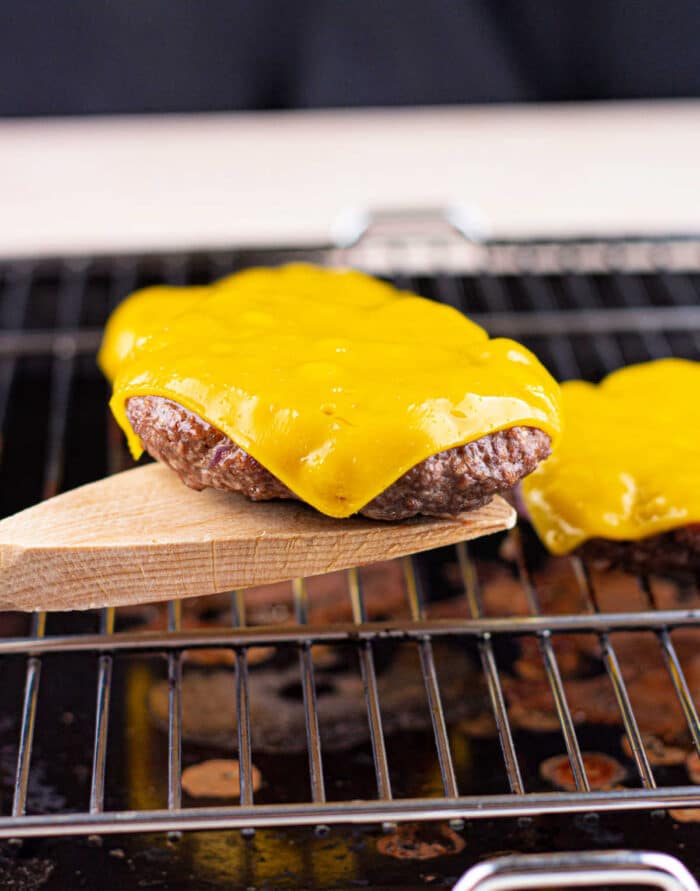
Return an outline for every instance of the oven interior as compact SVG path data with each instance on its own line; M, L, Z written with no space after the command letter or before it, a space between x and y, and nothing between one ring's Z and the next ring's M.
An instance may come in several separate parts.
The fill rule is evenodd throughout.
M700 821L700 719L700 597L695 577L640 578L546 555L525 522L514 533L329 576L176 603L73 613L0 614L0 885L19 888L312 888L453 886L466 868L503 854L650 848L673 855L700 875L695 822ZM94 362L101 327L110 311L129 291L152 283L199 284L248 265L296 260L368 262L350 250L285 250L3 261L0 265L0 516L131 465L107 407L108 389ZM518 338L534 351L557 377L597 379L620 365L668 355L700 359L700 242L690 237L647 240L487 243L461 257L432 243L413 257L392 243L375 267L398 285L458 307L495 334ZM212 796L212 787L233 783L226 797ZM231 758L240 762L240 782L232 781Z

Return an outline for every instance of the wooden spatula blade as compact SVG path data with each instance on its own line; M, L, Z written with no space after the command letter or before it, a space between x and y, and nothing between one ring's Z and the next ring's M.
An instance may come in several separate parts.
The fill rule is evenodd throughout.
M388 523L360 518L337 520L325 517L297 502L250 502L241 496L209 490L200 493L187 489L169 469L153 464L124 472L48 500L0 522L0 609L59 610L112 606L192 596L254 586L361 565L437 547L511 528L516 520L512 507L497 497L489 505L453 519L425 519Z

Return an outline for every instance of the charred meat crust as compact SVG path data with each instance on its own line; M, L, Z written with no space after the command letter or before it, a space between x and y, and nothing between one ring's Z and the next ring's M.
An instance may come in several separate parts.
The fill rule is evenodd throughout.
M592 539L583 544L576 552L582 557L607 568L621 568L631 572L646 574L676 572L700 573L700 524L693 524L664 533L633 541L628 540L616 541L605 539Z
M359 513L375 519L400 520L420 514L439 516L452 515L484 505L496 494L510 489L550 454L550 437L537 428L519 426L484 436L466 445L443 451L420 462L364 507ZM242 493L252 500L287 499L297 498L283 483L223 433L195 414L172 400L156 396L130 397L127 403L127 415L146 452L176 471L184 483L198 491L207 487Z

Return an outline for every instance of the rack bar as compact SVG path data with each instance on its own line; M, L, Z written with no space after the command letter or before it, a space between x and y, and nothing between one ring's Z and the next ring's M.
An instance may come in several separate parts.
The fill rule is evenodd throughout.
M12 818L20 817L25 814L30 765L33 743L36 712L38 694L41 671L41 658L29 656L25 677L25 685L15 779L12 809ZM32 636L37 639L45 635L46 613L41 612L33 614L32 621Z
M236 251L228 250L224 252L217 252L208 255L208 276L212 281L232 272L240 265L240 261Z
M660 269L657 273L656 280L663 288L671 303L676 306L693 305L697 304L699 295L690 278L687 272L674 274L664 269Z
M616 654L607 634L602 634L599 639L603 656L621 714L627 736L629 740L640 777L644 785L651 789L655 788L656 784L636 718L629 697Z
M421 670L425 686L436 745L444 792L447 798L457 798L459 793L447 730L434 660L432 645L429 635L425 635L418 643ZM423 597L413 558L405 557L402 561L412 619L424 618Z
M520 277L521 284L531 302L533 310L537 313L546 313L561 316L562 312L557 312L555 299L548 281L542 276L530 274L525 274ZM551 350L555 363L561 371L563 376L569 377L576 364L575 354L570 339L557 336L551 343ZM570 313L566 313L567 318Z
M668 629L664 627L656 632L664 660L686 720L696 750L700 755L700 719L690 689ZM656 600L649 578L644 575L638 578L638 583L651 608L656 609Z
M227 806L145 811L112 811L95 814L66 813L25 816L20 820L0 817L0 838L76 835L188 830L266 828L327 824L362 824L426 820L479 819L595 812L614 812L700 807L700 788L686 786L656 789L624 789L585 793L530 793L520 797L510 794L489 796L487 803L483 796L460 797L455 799L411 798L389 801L350 801L326 803L260 804L247 808Z
M326 800L316 693L310 635L299 643L299 657L304 704L312 798L313 802L318 803ZM293 594L296 619L299 625L306 625L308 620L308 594L304 579L294 579L293 584Z
M12 331L21 327L25 319L33 276L33 264L22 264L13 270L3 302L4 310L2 320L2 328L6 331ZM3 356L0 351L0 431L3 430L16 369L16 356ZM0 457L2 452L3 441L0 435Z
M365 695L376 778L378 795L380 799L388 800L392 799L392 793L382 720L373 650L371 641L364 641L359 644L358 654ZM348 571L348 584L354 621L361 625L366 619L366 613L358 568L353 568Z
M241 806L253 806L254 796L252 762L252 749L250 723L247 649L243 647L236 650L235 654L237 738L240 773L240 800ZM232 613L234 627L243 627L246 622L244 592L236 589L231 596Z
M113 667L113 654L104 652L99 655L96 703L96 722L93 747L89 809L91 814L101 812L104 807L104 799L106 763ZM134 263L126 260L118 261L118 273L110 276L109 304L111 310L128 291L135 280L136 270ZM121 438L117 439L111 434L110 424L116 426L110 412L107 421L107 467L110 474L118 471L122 464ZM107 607L100 612L100 636L109 638L114 633L115 615L115 607ZM71 351L75 356L78 351L73 344Z
M162 632L123 631L108 637L97 634L73 635L53 635L40 639L28 637L0 639L0 655L96 651L162 651L200 648L297 644L309 640L315 643L339 643L351 640L419 640L427 634L434 638L490 635L525 636L548 630L554 635L561 633L590 633L655 630L661 625L670 628L700 627L700 609L681 609L660 611L562 615L527 617L469 619L437 619L374 621L359 626L348 622L314 625L312 630L285 625L248 626L239 629L215 628L186 629L163 636Z
M57 494L60 489L64 461L63 453L68 416L70 393L74 370L75 354L72 343L66 338L57 341L53 359L47 441L47 452L44 481L43 498L47 498ZM61 338L64 329L75 329L79 325L86 282L87 262L75 260L67 271L58 300L57 337Z
M181 721L182 699L182 652L170 652L167 657L168 665L168 809L172 811L181 809L182 733ZM168 602L168 632L174 632L179 631L181 623L181 600Z
M463 288L460 281L457 277L443 273L436 272L435 277L435 285L440 301L459 310L463 309L465 296ZM471 308L466 306L466 311L471 315Z
M566 290L581 311L590 312L596 312L603 308L603 302L601 294L592 285L590 278L586 275L567 275L564 279ZM608 371L620 367L625 364L621 348L612 331L606 330L598 333L591 340L591 347L600 360L601 366Z
M113 658L110 654L100 654L98 664L98 675L96 709L96 722L94 738L89 808L91 813L97 813L103 809L104 797L106 758L112 678ZM114 623L114 608L107 608L102 611L100 621L102 634L107 635L113 633Z
M137 287L138 261L132 257L115 257L111 264L110 280L109 307L110 312L132 291Z
M493 330L493 323L498 324L497 320L512 316L514 312L502 280L497 276L480 272L475 278L474 284L485 305L494 309L493 313L474 314L468 312L470 318L474 320L480 319L478 323L487 328L491 334ZM494 316L490 327L489 325L489 315Z
M663 287L671 302L677 306L698 304L699 295L688 274L671 274L665 271L657 275L657 280ZM700 331L696 330L689 333L695 349L700 355Z
M510 788L512 793L522 795L525 791L507 711L506 705L490 634L486 632L479 640L478 647L502 751ZM464 590L472 617L481 618L483 611L476 572L468 553L466 544L462 542L457 545L458 562L462 579Z
M572 714L566 696L551 638L547 632L543 632L539 639L548 680L555 704L556 711L561 725L567 751L576 787L580 791L591 791L582 755L576 734Z
M543 631L537 636L543 659L546 674L561 727L576 787L580 791L591 791L575 728L573 717L568 702L552 641L550 631ZM526 561L519 530L515 528L510 534L510 539L515 545L516 559L519 577L527 598L531 612L536 615L542 615L540 600Z
M162 278L167 284L177 286L183 286L187 284L187 264L188 260L187 256L180 253L164 255L162 259L163 273Z
M640 778L644 786L650 789L655 789L656 785L652 769L644 745L643 740L616 654L608 634L605 630L598 635L601 653L611 683ZM595 590L586 564L579 557L571 557L576 577L583 590L584 595L597 613L599 608Z
M697 709L694 703L690 689L681 665L674 645L666 628L658 632L658 638L661 646L664 659L687 722L696 751L700 754L700 721Z
M23 357L60 355L70 351L74 355L95 354L99 346L103 332L101 328L72 328L61 332L51 329L36 329L24 331L0 331L0 359L17 359Z
M43 499L56 494L60 486L63 463L63 451L72 376L72 353L64 357L58 356L54 359L50 380L49 422L47 438L47 454L44 465L43 488ZM38 656L29 655L25 678L25 687L12 809L13 818L25 813L42 660ZM58 328L78 326L85 283L85 265L78 261L68 266L58 301ZM46 621L46 612L33 614L31 639L37 640L45 637Z
M649 299L649 295L638 275L630 274L621 274L617 271L612 273L611 280L626 307L639 312L639 306L646 306L654 311ZM660 327L654 330L645 330L638 333L650 358L654 358L667 354L668 342Z

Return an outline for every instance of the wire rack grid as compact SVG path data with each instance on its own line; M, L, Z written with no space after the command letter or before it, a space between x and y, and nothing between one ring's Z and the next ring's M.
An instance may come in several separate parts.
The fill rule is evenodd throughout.
M0 815L0 838L225 828L252 831L259 827L376 823L388 827L401 821L470 819L613 810L641 810L700 806L700 787L689 785L659 787L616 652L615 633L641 630L654 635L696 750L700 755L700 717L672 637L676 629L700 629L700 609L658 609L651 579L637 580L647 607L636 612L604 612L600 607L594 579L584 562L571 560L585 609L573 615L544 615L528 551L517 529L511 537L519 583L529 605L529 615L493 618L484 612L478 567L467 544L458 545L456 556L469 618L443 620L427 616L425 605L430 596L412 557L401 562L408 619L368 620L360 570L346 573L346 591L353 622L309 625L309 597L305 579L293 584L294 624L247 625L245 592L231 592L231 626L182 630L181 603L170 603L166 632L115 631L115 610L101 610L96 633L47 634L47 614L33 615L30 634L0 638L0 658L25 656L26 664L11 812ZM608 269L602 282L599 272L575 267L575 246L563 245L557 274L539 272L537 247L529 246L516 276L483 269L467 276L394 274L395 282L466 310L492 332L525 338L560 378L593 377L627 362L669 355L700 356L697 270L657 268L636 273ZM50 378L41 495L49 498L64 485L69 401L74 398L76 365L81 355L94 353L103 314L136 283L144 283L143 261L133 258L75 260L59 265L54 323L36 328L42 307L37 279L47 274L42 263L8 264L3 270L3 333L0 343L0 422L5 422L18 363L40 355L50 359ZM47 662L54 654L87 653L95 655L95 719L89 800L80 812L26 813L40 686ZM104 808L115 659L133 653L164 653L168 678L167 806L159 809L113 810ZM236 749L241 768L239 804L202 807L182 806L182 674L184 653L205 647L235 652ZM306 800L278 804L258 803L254 792L248 653L254 645L297 649L310 780ZM328 801L313 654L316 646L339 643L354 650L363 686L377 795ZM498 733L508 793L465 796L459 786L434 654L435 643L447 638L476 642L483 680ZM393 792L374 648L384 640L401 640L417 651L441 780L441 795L427 798L400 797ZM557 654L558 635L595 635L638 776L638 788L592 789ZM526 786L499 669L499 642L515 638L534 638L540 651L575 786L572 791L532 792ZM152 276L176 283L215 277L247 258L214 254L203 259L164 258ZM123 449L111 427L106 434L106 465L112 472L124 466Z

